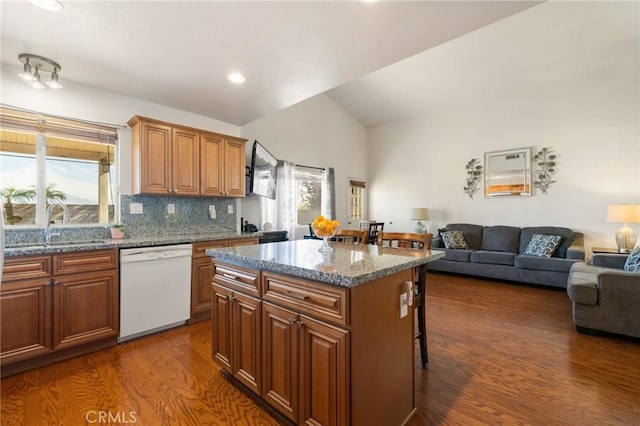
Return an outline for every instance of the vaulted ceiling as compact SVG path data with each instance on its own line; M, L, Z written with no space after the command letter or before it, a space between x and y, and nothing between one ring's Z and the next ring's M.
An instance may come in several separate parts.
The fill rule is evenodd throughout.
M81 83L214 118L237 125L242 125L344 84L534 6L541 2L523 1L393 1L371 3L356 1L255 1L64 1L64 10L57 12L43 10L26 1L1 0L1 62L20 70L19 53L31 53L49 58L61 64L60 80ZM367 127L382 123L368 112L367 118L359 114L357 105L350 103L351 113ZM227 81L226 76L230 71L241 71L247 78L246 83L238 86ZM334 100L347 102L349 94L334 92ZM387 87L395 83L391 80L384 83Z

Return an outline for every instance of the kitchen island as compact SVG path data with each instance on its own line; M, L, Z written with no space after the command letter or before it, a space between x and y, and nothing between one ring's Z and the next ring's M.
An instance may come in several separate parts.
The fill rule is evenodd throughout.
M415 412L414 383L414 322L413 307L402 306L402 300L409 300L413 289L414 267L445 256L439 251L384 248L373 245L330 243L334 251L327 255L319 254L320 240L298 240L261 245L208 249L205 253L213 258L213 358L236 383L252 392L292 424L351 425L401 425Z

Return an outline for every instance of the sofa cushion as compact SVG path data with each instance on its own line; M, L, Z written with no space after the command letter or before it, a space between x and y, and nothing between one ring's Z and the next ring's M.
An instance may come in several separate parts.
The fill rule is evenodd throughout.
M583 262L578 262L573 265L568 278L567 293L572 301L575 303L586 305L596 305L598 301L597 277L602 268L594 267Z
M514 262L514 266L523 269L529 269L568 273L572 265L579 261L552 257L550 258L545 258L536 256L522 255L516 255Z
M464 238L463 232L459 230L449 230L451 231L446 231L441 234L441 237L444 243L446 249L451 249L470 249L469 248Z
M528 227L522 228L520 239L519 253L524 254L528 245L534 234L549 235L557 235L562 237L560 244L556 250L551 256L554 257L566 258L566 252L568 248L574 240L574 234L571 229L562 227L546 226L538 226L536 227Z
M472 250L458 249L445 249L445 259L447 260L463 262L470 262L470 255L472 252Z
M482 239L480 247L481 250L514 253L518 253L520 233L521 229L517 227L505 226L488 226L483 229Z
M542 257L549 258L557 248L562 238L561 236L553 235L548 235L534 234L527 247L524 254L529 255Z
M493 264L497 264L513 266L514 264L514 260L517 255L516 253L510 253L491 251L478 250L471 253L470 260L471 262L480 263Z
M463 232L464 238L467 244L471 250L479 250L482 237L482 233L483 225L466 224L462 223L459 224L455 223L446 225L446 230L460 230Z
M633 272L640 272L640 245L637 248L633 250L625 262L624 267L623 266L624 271Z

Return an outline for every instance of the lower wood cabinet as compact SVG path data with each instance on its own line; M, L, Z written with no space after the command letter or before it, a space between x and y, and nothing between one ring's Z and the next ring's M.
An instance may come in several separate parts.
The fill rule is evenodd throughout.
M225 287L214 284L213 293L214 300L212 308L215 326L213 344L213 358L217 360L225 370L258 395L261 395L261 359L260 355L261 335L260 319L261 309L261 303L259 299L239 293Z
M0 361L2 365L45 354L52 351L52 293L51 289L52 285L51 280L24 280L15 282L5 283L3 278L3 282L0 288L0 314L1 318L0 329Z
M115 344L119 329L119 300L118 251L114 249L36 256L6 258L0 289L1 334L0 343L0 361L3 376Z
M333 289L323 292L320 284L273 274L215 261L213 292L213 357L226 371L291 421L297 424L332 425L349 425L349 356L350 332L348 328L325 321L320 317L327 312L334 312L334 306L341 306L340 314L346 316L344 301L335 301L347 290ZM277 287L287 299L285 303L271 302L263 293L269 281L278 283ZM323 306L318 317L308 313L316 302ZM298 295L305 284L312 286L302 295ZM296 285L287 290L286 283L290 281Z
M212 310L212 293L211 286L213 274L213 267L212 258L205 254L206 248L226 247L230 246L258 244L258 238L240 238L236 239L231 239L197 242L193 244L191 290L191 308L190 323L210 319Z

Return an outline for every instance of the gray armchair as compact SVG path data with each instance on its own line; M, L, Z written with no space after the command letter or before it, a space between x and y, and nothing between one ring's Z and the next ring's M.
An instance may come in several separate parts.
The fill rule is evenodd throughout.
M640 272L626 272L622 269L627 256L614 254L597 254L593 256L591 264L580 262L573 265L570 270L567 286L567 292L572 302L573 320L578 332L593 334L601 331L640 338Z

